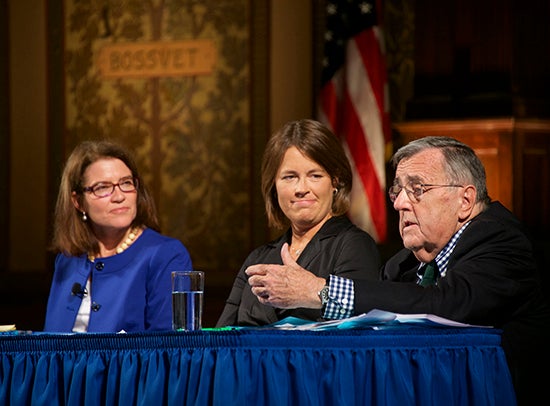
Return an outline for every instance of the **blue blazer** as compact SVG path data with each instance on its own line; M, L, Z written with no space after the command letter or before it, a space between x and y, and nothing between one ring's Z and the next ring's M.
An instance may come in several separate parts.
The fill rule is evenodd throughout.
M82 300L81 296L72 294L72 286L77 283L84 287L89 276L92 275L91 294L92 308L89 321L88 332L140 332L150 330L172 330L171 289L171 272L179 270L192 270L192 262L188 251L180 241L160 234L148 227L137 240L122 253L106 258L99 258L93 263L88 260L86 255L75 257L58 254L55 261L55 268L47 306L44 331L53 332L71 332Z

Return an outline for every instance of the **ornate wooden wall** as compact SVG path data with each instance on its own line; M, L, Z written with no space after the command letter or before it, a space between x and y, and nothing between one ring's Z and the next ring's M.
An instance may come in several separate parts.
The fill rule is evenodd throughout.
M83 139L106 138L119 140L136 151L142 174L157 203L163 232L181 240L189 248L196 268L221 273L211 277L232 279L247 253L257 242L253 241L252 222L264 217L255 213L259 196L251 192L259 159L257 151L267 138L266 123L258 123L252 118L257 111L268 107L253 105L252 82L252 48L263 36L253 32L252 19L261 2L252 5L248 0L221 0L144 2L137 0L106 2L66 0L64 4L63 31L58 39L63 46L59 53L64 63L61 80L65 89L52 113L58 116L63 113L63 134L53 133L64 155L59 157L57 172L69 151ZM202 73L191 69L206 52L213 59ZM181 47L199 41L207 43L195 46L189 54ZM148 72L148 67L157 69L159 74Z

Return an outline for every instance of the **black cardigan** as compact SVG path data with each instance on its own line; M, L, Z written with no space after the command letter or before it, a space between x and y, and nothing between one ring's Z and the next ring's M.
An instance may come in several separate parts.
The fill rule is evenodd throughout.
M356 280L363 279L377 279L381 264L380 255L376 244L369 234L352 224L346 216L340 216L329 219L311 240L297 260L298 264L318 276L327 278L332 274ZM255 264L283 264L280 253L282 245L286 242L290 243L291 231L289 230L278 239L262 246L252 251L242 266L235 280L223 311L216 326L241 325L256 326L269 324L290 316L314 321L320 319L321 313L319 309L306 309L302 308L282 310L261 304L251 291L245 271L248 266Z

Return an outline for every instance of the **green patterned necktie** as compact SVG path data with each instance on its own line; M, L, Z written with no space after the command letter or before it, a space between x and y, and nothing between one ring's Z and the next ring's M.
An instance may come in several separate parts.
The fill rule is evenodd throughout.
M435 263L435 260L426 265L420 284L422 286L428 286L433 285L435 284L438 271L436 261Z

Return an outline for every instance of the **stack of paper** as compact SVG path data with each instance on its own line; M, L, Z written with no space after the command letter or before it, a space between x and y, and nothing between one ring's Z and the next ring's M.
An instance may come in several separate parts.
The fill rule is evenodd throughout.
M321 322L313 322L293 317L289 317L267 326L273 328L289 330L317 330L340 329L363 328L381 329L386 328L393 328L400 325L439 326L460 327L468 327L491 328L491 326L483 326L466 324L447 319L431 314L402 314L374 309L367 313L352 317L338 320L333 320Z

